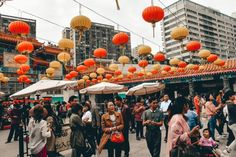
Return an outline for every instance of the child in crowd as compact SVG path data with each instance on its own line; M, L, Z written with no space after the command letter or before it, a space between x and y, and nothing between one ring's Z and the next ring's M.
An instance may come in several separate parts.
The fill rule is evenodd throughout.
M203 131L203 135L200 140L199 143L199 144L202 148L202 156L207 157L220 157L221 152L220 151L219 149L215 149L219 146L218 145L210 136L210 132L208 128L205 128Z

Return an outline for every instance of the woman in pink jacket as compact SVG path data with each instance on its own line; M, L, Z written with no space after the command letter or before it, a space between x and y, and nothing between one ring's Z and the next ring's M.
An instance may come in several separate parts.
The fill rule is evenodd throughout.
M178 97L175 101L170 108L170 110L169 117L170 117L168 134L167 153L169 155L171 150L175 147L176 147L176 144L178 137L181 142L185 142L187 144L191 144L191 139L189 138L195 135L195 134L199 132L199 126L194 127L191 131L188 125L187 120L185 116L185 112L186 114L189 108L187 102L187 100L183 97Z

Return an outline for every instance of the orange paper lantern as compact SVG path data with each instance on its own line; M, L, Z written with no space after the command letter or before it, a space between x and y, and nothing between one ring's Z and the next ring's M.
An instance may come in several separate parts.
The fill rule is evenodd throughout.
M27 41L24 41L20 42L17 46L17 50L21 53L31 53L34 49L34 47L32 43Z
M134 73L137 69L134 67L132 66L128 68L128 70L130 73Z
M69 74L73 77L77 77L78 76L78 72L74 71L71 71Z
M171 69L171 67L167 65L163 67L163 70L167 72L169 72Z
M83 72L87 70L87 67L83 65L78 65L80 66L77 66L76 70L79 72Z
M112 77L112 75L111 74L107 74L105 75L106 79L110 80Z
M94 50L94 56L97 58L105 58L107 56L107 52L106 49L102 48L98 48Z
M198 41L189 41L191 42L187 43L186 48L188 51L196 51L200 49L201 47L201 43Z
M151 73L154 75L158 74L158 70L154 69L153 70L152 68Z
M87 58L84 62L84 65L88 67L94 66L95 64L95 63L94 59L90 58L88 60Z
M74 77L72 76L69 74L68 74L64 77L68 80L70 80Z
M207 61L212 63L213 62L216 60L217 60L218 56L214 54L210 54L207 58Z
M120 33L115 34L113 37L112 41L114 45L119 45L117 46L122 45L123 45L127 44L129 40L129 36L125 33L124 32L120 32Z
M16 55L14 58L15 61L20 64L24 64L28 61L28 57L24 55Z
M154 55L154 60L160 62L166 61L164 60L166 59L164 54L162 52L158 52L158 53Z
M26 64L24 64L20 66L20 70L24 72L28 72L30 70L30 66Z
M140 60L138 63L139 66L143 68L144 68L148 65L148 61L146 60Z
M179 67L181 68L185 68L187 65L187 63L183 61L180 61L178 64Z
M122 74L123 73L119 70L117 70L113 73L116 75L117 75L117 76Z
M18 69L17 72L18 75L22 75L26 73L20 69Z
M25 35L29 34L30 30L30 26L25 22L21 21L15 21L11 22L8 26L8 30L13 34L20 35Z

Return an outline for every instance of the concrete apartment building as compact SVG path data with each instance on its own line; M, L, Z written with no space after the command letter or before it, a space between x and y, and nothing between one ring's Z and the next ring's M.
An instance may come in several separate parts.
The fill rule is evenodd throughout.
M162 23L162 37L164 50L168 58L178 57L188 61L190 57L190 53L188 52L183 53L181 57L180 53L181 51L181 46L180 42L171 39L170 34L171 30L177 26L181 26L185 25L189 29L190 33L188 37L182 41L185 45L188 41L197 40L202 43L202 49L207 49L224 59L231 58L236 56L236 18L232 16L232 17L224 14L219 11L196 3L188 0L180 0L165 8L165 15L164 19ZM197 59L197 53L192 57Z
M117 60L120 55L121 55L119 47L115 46L112 42L112 39L115 34L119 32L120 31L115 30L114 26L104 24L96 23L92 23L92 27L84 33L80 45L78 45L78 33L74 34L73 30L69 28L65 28L63 31L63 38L67 38L75 41L76 46L74 51L76 52L74 56L75 59L74 64L78 64L82 62L85 59L93 56L93 51L97 48L101 47L106 49L108 51L108 55L106 59L112 59ZM131 45L130 40L126 47L125 53L126 54L124 55L131 56ZM126 32L127 33L130 37L130 32Z

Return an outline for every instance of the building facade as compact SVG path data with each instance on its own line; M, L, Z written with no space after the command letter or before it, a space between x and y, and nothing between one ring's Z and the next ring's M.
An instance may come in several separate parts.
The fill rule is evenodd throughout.
M181 26L185 25L189 30L190 34L187 38L183 40L184 46L187 42L195 40L202 42L202 49L207 49L216 54L223 59L235 57L236 55L236 18L226 15L217 10L207 7L201 5L188 0L180 0L165 8L165 15L164 19L162 23L162 37L164 50L168 58L174 58L172 57L182 58L188 62L190 58L190 52L183 51L181 47L181 43L172 39L170 35L172 29L177 26ZM193 54L193 59L197 60L197 53Z
M81 42L79 46L78 40L79 38L78 33L69 28L65 28L62 33L63 37L63 38L67 38L73 40L75 44L75 46L74 53L75 51L74 60L74 64L78 65L79 64L85 59L91 57L93 57L93 51L97 48L102 47L100 48L105 48L108 52L107 60L108 59L112 59L117 60L120 55L121 55L121 51L119 47L114 45L112 42L112 39L115 34L119 32L120 31L115 30L113 26L104 24L96 23L92 23L92 27L84 33ZM126 47L125 54L125 55L130 56L131 56L131 45L130 40ZM130 37L130 32L126 32L127 33Z
M48 67L50 62L57 59L57 54L62 51L55 46L49 45L45 45L35 39L36 35L36 20L17 17L5 15L0 15L0 72L5 73L3 74L11 79L7 84L0 83L0 91L6 92L6 95L15 93L17 91L21 90L23 87L23 84L18 83L17 79L18 75L17 76L16 72L19 67L19 63L18 65L14 60L14 56L20 53L16 51L16 46L19 41L24 40L31 41L34 46L34 51L29 54L29 60L27 64L29 64L31 69L26 75L31 79L32 83L38 81L41 77L45 75L45 71ZM8 26L11 21L15 21L17 20L24 21L30 25L30 34L25 38L21 38L11 34L8 30Z

